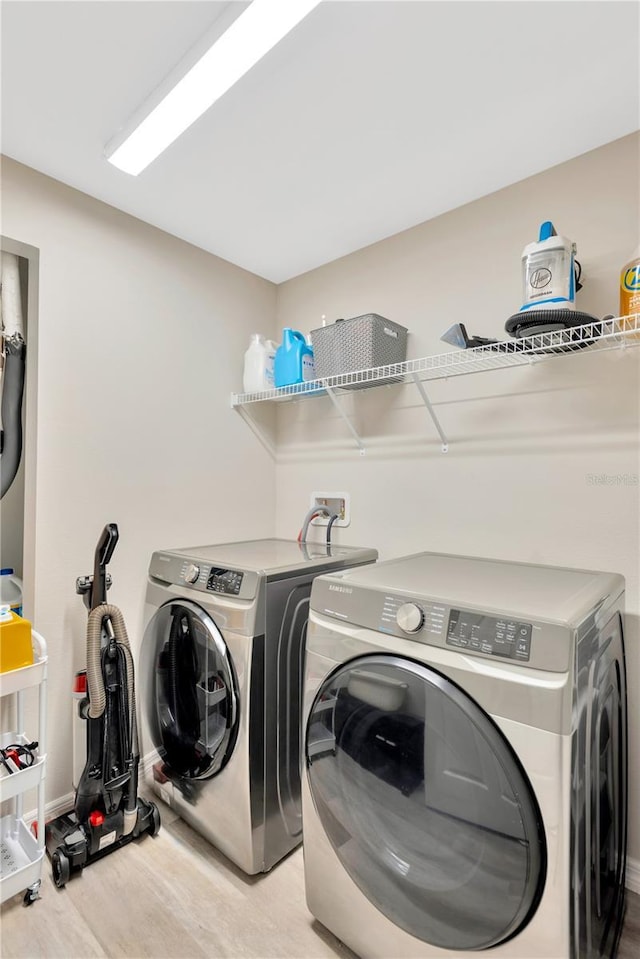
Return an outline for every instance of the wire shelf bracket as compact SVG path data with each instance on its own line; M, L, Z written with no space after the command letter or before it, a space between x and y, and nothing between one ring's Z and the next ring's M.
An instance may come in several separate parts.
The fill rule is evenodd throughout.
M242 418L265 448L271 457L276 460L276 447L274 443L266 433L261 428L245 407L242 405L234 403L232 396L231 406L236 409Z
M357 431L348 416L344 411L331 386L327 385L325 387L327 394L331 400L336 410L349 429L359 449L360 455L365 455L366 449Z
M423 384L420 379L419 374L415 373L411 374L423 402L429 413L439 435L442 443L442 453L448 453L448 443L447 438L442 428Z

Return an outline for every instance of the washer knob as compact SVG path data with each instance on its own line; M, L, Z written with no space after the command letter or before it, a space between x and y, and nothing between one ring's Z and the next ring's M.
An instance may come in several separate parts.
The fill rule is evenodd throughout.
M418 632L424 623L424 614L422 609L415 603L405 603L397 609L396 618L397 624L402 631L409 633L414 633Z
M200 572L200 567L195 564L189 564L186 569L184 578L186 583L192 584L196 582L199 576Z

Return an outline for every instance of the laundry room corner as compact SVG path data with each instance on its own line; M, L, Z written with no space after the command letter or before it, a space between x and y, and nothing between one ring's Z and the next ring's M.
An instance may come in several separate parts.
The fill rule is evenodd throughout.
M47 802L66 802L71 789L71 694L74 672L84 665L86 612L75 590L76 577L90 573L95 542L106 522L117 520L121 538L112 564L113 598L125 613L134 650L141 641L145 584L150 555L159 547L274 534L275 470L272 458L247 430L227 400L236 383L237 360L256 325L270 327L275 321L275 285L5 157L2 162L3 233L39 250L38 315L27 344L27 393L25 415L26 476L24 517L10 515L25 530L25 615L49 640L50 752L57 757L47 773Z
M338 542L376 545L382 559L423 550L622 572L626 581L630 780L629 884L640 890L640 770L636 758L640 753L640 551L639 350L558 358L551 363L445 379L424 384L448 443L447 452L413 384L384 386L342 398L343 409L358 432L366 452L359 450L328 397L286 406L279 413L277 484L277 532L294 529L308 505L308 493L315 489L343 489L351 492L351 526L334 531ZM447 348L439 338L453 323L464 322L469 330L503 340L504 323L520 297L520 241L541 210L554 209L560 222L573 224L583 268L583 304L596 315L616 312L619 268L638 237L640 136L635 133L278 286L278 321L281 328L295 323L305 331L342 317L375 311L408 327L408 357L439 356Z

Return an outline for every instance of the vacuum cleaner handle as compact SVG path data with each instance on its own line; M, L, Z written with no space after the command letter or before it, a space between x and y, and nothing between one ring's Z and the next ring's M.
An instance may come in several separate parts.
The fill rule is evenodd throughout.
M107 581L106 567L112 556L119 537L117 524L111 523L106 525L96 548L94 560L94 572L91 593L90 610L94 609L99 605L107 602Z

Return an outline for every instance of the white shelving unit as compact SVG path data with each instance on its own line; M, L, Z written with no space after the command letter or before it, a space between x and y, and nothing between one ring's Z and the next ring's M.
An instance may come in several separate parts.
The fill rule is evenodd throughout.
M0 697L15 695L16 730L0 733L0 745L5 746L16 743L24 745L34 740L24 732L24 694L27 689L39 686L39 727L35 762L31 766L0 777L0 801L12 800L14 812L0 818L0 903L25 889L25 905L37 900L41 879L45 832L44 817L44 784L46 764L46 703L47 653L45 640L35 630L31 633L35 660L32 665L0 674ZM23 801L24 793L33 788L37 789L37 831L35 835L24 819Z
M558 356L576 355L616 349L625 349L640 346L640 313L624 317L612 317L564 330L511 339L472 349L453 351L294 385L261 392L231 394L231 406L237 410L264 441L247 408L256 403L310 399L328 395L352 434L362 455L365 451L364 444L341 405L339 397L349 391L367 389L391 383L414 383L440 435L443 452L448 450L448 441L432 407L424 384L430 381L494 370L547 362Z

